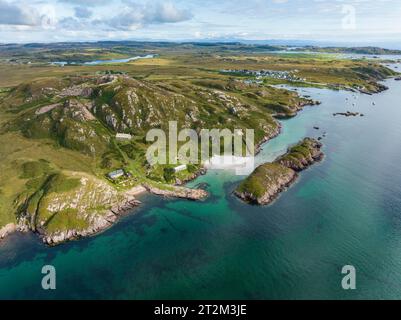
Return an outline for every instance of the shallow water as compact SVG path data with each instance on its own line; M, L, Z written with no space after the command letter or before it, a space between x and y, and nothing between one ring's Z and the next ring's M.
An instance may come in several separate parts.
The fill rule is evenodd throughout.
M286 151L287 147L306 136L317 137L327 132L324 142L325 161L302 173L300 180L271 205L263 207L250 206L239 201L231 194L237 183L242 179L227 171L211 171L190 184L208 183L211 196L203 203L180 200L165 200L152 196L142 196L145 205L101 235L53 248L44 247L35 236L30 234L10 236L0 248L0 298L139 299L216 299L283 299L329 298L334 299L363 298L401 298L401 172L398 167L401 162L401 82L387 80L390 90L373 96L354 94L349 92L314 89L299 89L301 94L307 94L321 101L322 105L305 108L297 117L283 121L283 133L267 144L257 159L259 163L272 160ZM49 292L41 289L41 267L47 263L57 268L57 290ZM341 267L348 264L355 265L357 272L357 291L344 291L341 287ZM333 112L361 111L366 117L333 117Z

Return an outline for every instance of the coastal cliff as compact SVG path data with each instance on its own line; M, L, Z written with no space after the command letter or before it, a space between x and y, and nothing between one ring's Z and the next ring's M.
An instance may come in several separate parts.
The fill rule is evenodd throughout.
M146 191L161 196L183 198L191 200L199 200L204 198L209 194L205 191L181 187L163 186L159 188L149 185L137 186L127 191L118 191L112 186L104 181L87 174L75 172L64 172L52 176L45 182L41 189L29 198L19 219L18 226L8 225L0 230L0 239L14 231L32 231L40 235L44 243L51 245L56 245L68 241L96 234L112 226L120 216L128 213L142 203L136 199L137 195Z
M286 154L278 158L272 163L265 163L255 169L253 173L238 186L234 193L239 198L245 201L259 205L266 205L270 203L282 192L298 179L298 172L306 169L318 161L322 160L324 156L321 150L322 144L315 139L305 138L304 140L289 149Z

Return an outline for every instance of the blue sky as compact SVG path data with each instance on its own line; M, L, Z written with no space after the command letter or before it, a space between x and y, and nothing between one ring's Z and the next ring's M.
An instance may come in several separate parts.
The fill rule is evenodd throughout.
M210 0L46 0L17 1L13 0L0 0L0 42L44 42L67 41L106 40L197 40L246 39L250 40L289 39L339 41L355 43L401 42L401 1L397 0Z

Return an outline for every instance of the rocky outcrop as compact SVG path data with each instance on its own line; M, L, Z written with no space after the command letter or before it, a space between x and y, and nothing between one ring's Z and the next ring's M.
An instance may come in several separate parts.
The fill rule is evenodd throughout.
M245 180L240 184L234 192L236 196L244 201L260 205L265 205L270 203L282 192L298 179L298 172L304 170L316 162L322 160L324 156L321 150L322 144L315 139L305 138L304 140L289 149L286 154L278 158L272 163L267 163L260 166Z
M296 180L297 174L295 171L275 163L268 163L258 167L235 191L235 195L244 201L259 205L265 205L271 203L276 197Z
M287 107L287 111L285 112L278 112L274 114L274 117L278 119L286 119L294 117L298 114L298 112L302 110L304 107L309 106L314 106L322 104L320 103L322 102L310 99L306 99L295 104L291 107Z
M17 226L13 223L10 223L4 226L5 227L0 228L0 240L5 238L8 235L16 231L17 230Z
M139 185L125 192L119 192L107 183L86 173L65 171L49 177L42 187L28 199L20 216L17 224L11 223L0 229L0 240L15 231L26 232L31 231L37 233L42 239L45 244L53 246L69 241L97 234L112 226L121 216L129 213L142 203L135 198L141 193L148 192L165 197L173 197L194 200L201 200L209 195L206 191L199 189L191 189L183 187L161 185L157 187L148 185Z
M4 237L9 233L16 230L25 231L30 230L40 235L45 243L49 245L56 245L68 241L90 236L101 232L110 227L123 215L130 213L133 209L142 203L135 198L138 194L148 191L159 196L180 198L192 200L202 200L208 195L204 190L181 187L164 186L156 187L148 185L144 186L139 185L125 192L119 192L105 182L88 174L76 172L64 172L50 177L40 190L27 200L25 212L21 216L18 224L22 228L12 225L8 225L1 230L0 236Z
M63 105L59 103L60 104L54 104L42 107L35 111L35 114L38 115L39 115L49 112L54 109Z
M276 162L286 167L298 172L304 170L316 162L322 160L324 156L323 152L321 151L322 143L314 139L306 138L304 140L288 150L286 154L276 159Z
M282 127L281 123L277 122L277 126L267 135L259 142L257 144L255 147L255 155L259 154L262 150L262 146L269 141L273 139L279 135L281 133Z
M93 94L93 88L83 85L79 85L77 86L69 87L62 90L60 94L60 97L75 97L90 98Z
M41 234L42 236L43 242L49 245L56 245L65 242L85 237L94 235L103 231L107 229L113 225L118 219L121 216L128 213L133 209L141 204L141 202L135 199L131 198L127 198L122 204L113 206L111 209L102 214L92 215L89 219L89 227L82 229L70 229L63 231L58 231L51 234Z
M193 189L182 187L173 187L169 186L164 189L161 189L157 187L149 185L145 185L145 188L151 193L159 196L181 198L191 200L201 200L207 197L208 193L204 190L200 189Z
M359 116L363 117L365 115L358 112L354 112L348 111L347 112L343 112L333 113L333 116L337 116L339 115L347 117L354 117Z
M86 173L64 171L66 172L51 175L36 193L31 196L27 201L24 212L20 217L19 225L24 226L42 236L44 242L52 245L81 237L87 236L103 230L115 222L118 216L129 211L139 203L132 194L126 194L119 192L114 188L104 181Z
M49 245L56 245L64 242L81 238L97 234L112 226L119 218L121 216L129 213L136 207L140 205L140 201L136 200L135 195L147 191L158 196L182 198L192 200L200 200L205 198L209 194L205 191L200 189L192 189L181 187L167 187L171 189L162 189L150 186L139 186L127 191L124 195L124 199L110 208L110 209L102 213L94 214L88 217L88 227L81 229L72 228L67 230L60 230L55 232L49 233L44 229L39 228L37 232L42 236L43 242Z
M388 87L382 84L377 82L373 82L372 84L371 82L371 87L368 89L359 89L359 92L366 94L371 95L378 93L380 93L389 89Z
M196 172L189 176L184 179L180 179L176 178L176 183L174 183L178 186L180 186L184 185L189 182L194 180L200 176L205 175L207 172L206 168L201 167L197 172Z

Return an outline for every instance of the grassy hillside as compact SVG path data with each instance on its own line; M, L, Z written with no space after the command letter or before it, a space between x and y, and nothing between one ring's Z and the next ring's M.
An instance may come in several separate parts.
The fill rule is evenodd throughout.
M165 174L171 169L170 165L150 167L145 160L145 153L148 146L144 139L149 129L154 128L168 129L168 121L178 121L179 128L192 128L196 130L203 128L253 128L258 142L277 132L278 124L274 117L277 111L292 114L311 101L299 97L294 93L270 87L247 86L235 80L197 81L158 81L138 80L124 75L114 76L100 74L91 76L68 76L60 78L43 78L21 84L5 92L1 101L2 123L0 139L3 143L0 149L2 156L1 168L4 173L0 178L1 225L15 220L15 214L22 214L27 207L35 208L36 202L44 197L43 184L53 175L64 171L85 172L104 180L108 172L122 168L133 175L128 184L117 184L112 187L119 191L147 180L164 183L174 183L176 178L183 182L198 169L190 166L186 171L170 175ZM132 141L116 141L115 134L121 132L133 134ZM74 216L70 209L67 216ZM66 178L61 174L60 179Z
M84 230L90 226L94 216L106 212L106 209L117 203L120 198L117 191L111 186L106 183L86 174L74 172L64 172L50 175L29 199L26 204L25 211L23 217L31 230L41 230L47 234L72 230Z

